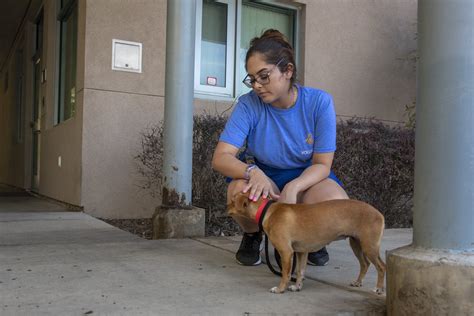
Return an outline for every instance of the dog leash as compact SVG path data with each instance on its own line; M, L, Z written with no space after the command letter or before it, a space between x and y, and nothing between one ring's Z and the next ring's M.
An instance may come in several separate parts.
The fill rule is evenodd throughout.
M258 222L259 230L265 234L265 256L267 265L271 272L278 276L282 276L281 269L282 271L281 260L281 256L279 261L276 257L277 250L274 247L275 260L280 270L281 271L276 270L270 261L270 257L268 249L269 242L268 237L263 228L263 220L265 216L268 209L275 201L271 200L266 200L265 204L258 210L256 218ZM293 275L295 270L296 262L296 255L294 252L293 257L293 262L291 271L291 275ZM296 282L296 279L293 277L291 277L291 281Z

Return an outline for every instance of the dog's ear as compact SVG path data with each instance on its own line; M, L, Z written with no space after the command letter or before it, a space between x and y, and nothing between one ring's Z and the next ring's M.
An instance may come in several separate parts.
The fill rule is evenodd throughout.
M238 198L242 196L247 196L248 198L249 193L238 192L236 193L235 193L233 197L231 199L232 202L235 202Z
M235 195L235 200L234 202L237 209L241 210L245 210L248 206L249 201L247 196L243 194L239 193L236 197Z

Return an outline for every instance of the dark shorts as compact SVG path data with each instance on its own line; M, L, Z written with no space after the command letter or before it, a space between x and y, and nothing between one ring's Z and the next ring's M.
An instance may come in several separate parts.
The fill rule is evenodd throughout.
M256 162L256 165L276 184L280 191L282 191L284 187L287 183L300 176L306 168L288 169L281 169L275 168ZM342 183L331 170L328 178L332 179L342 187L344 187ZM227 182L231 182L233 178L227 178Z
M279 169L267 166L260 163L256 163L259 168L271 179L275 182L281 192L287 183L300 176L306 168L290 169ZM328 178L332 179L342 187L343 187L342 183L331 170Z

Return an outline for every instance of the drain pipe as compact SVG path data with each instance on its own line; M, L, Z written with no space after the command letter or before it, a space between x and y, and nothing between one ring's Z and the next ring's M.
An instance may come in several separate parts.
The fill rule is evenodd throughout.
M204 236L204 210L192 207L192 157L193 133L194 70L196 4L195 0L167 0L167 7L165 94L164 129L164 146L162 200L162 205L157 207L153 220L153 238L181 238L195 236Z
M474 271L474 82L474 0L418 0L418 48L419 52L416 133L415 175L413 244L389 252L387 258L387 310L389 315L468 315L474 311L473 291Z

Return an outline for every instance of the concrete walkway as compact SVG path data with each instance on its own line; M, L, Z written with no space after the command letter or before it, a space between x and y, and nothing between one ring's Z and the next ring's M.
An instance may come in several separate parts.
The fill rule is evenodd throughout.
M363 288L355 289L347 286L356 276L359 264L351 251L347 241L334 242L328 248L331 259L326 267L309 267L303 291L295 293L287 292L281 296L267 291L280 280L271 273L265 265L246 267L236 264L234 254L239 245L240 237L230 237L148 241L118 229L83 213L66 211L63 207L32 197L16 196L4 197L0 198L0 315L226 315L383 315L385 311L385 298L370 293L375 284L375 269L371 268ZM385 250L411 243L412 231L407 229L387 230L382 245L384 258Z

